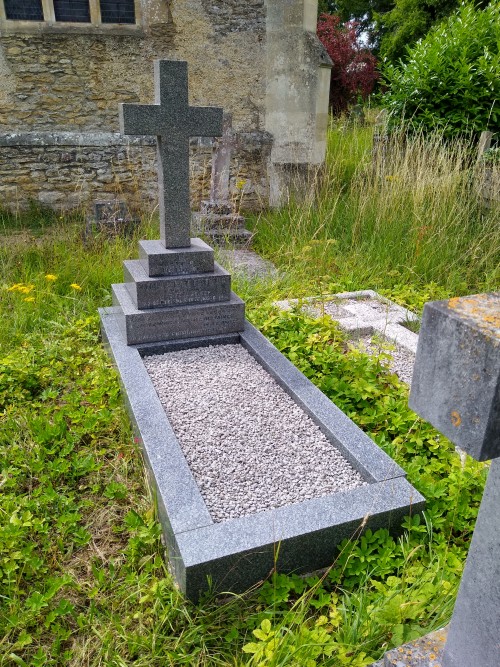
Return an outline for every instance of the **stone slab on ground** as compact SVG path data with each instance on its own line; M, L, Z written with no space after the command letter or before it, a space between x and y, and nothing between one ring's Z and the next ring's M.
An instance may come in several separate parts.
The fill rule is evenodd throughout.
M278 275L278 271L272 262L263 258L257 252L247 249L221 249L218 254L220 262L233 274L237 274L246 276L250 278L271 277Z
M370 667L442 667L441 659L447 635L447 629L445 628L428 634L423 637L387 652L382 659L372 664ZM480 667L480 665L472 665L469 667Z
M352 337L364 336L376 333L389 342L393 343L415 354L417 347L418 335L406 328L403 323L419 322L419 317L412 312L372 290L362 290L308 298L279 301L274 304L283 309L288 309L300 303L306 311L315 316L328 315L334 320Z
M319 297L311 297L300 300L296 299L274 302L280 308L286 310L301 303L305 312L314 317L327 315L337 322L353 341L354 345L368 354L387 353L390 358L388 365L391 371L397 374L400 380L410 385L412 380L413 368L419 335L406 328L403 324L411 322L418 322L419 318L410 311L371 290L363 290Z
M195 601L208 587L208 577L212 582L213 590L241 592L269 576L276 565L280 571L303 573L331 565L335 557L335 547L342 539L351 537L363 529L384 527L398 533L403 516L422 511L425 500L406 480L404 471L303 375L261 334L246 321L243 332L231 336L201 337L185 341L186 346L239 342L311 418L326 436L369 484L356 489L217 523L212 520L142 360L142 355L164 352L183 346L182 340L134 346L126 344L121 327L120 308L100 309L104 341L118 369L130 415L143 450L163 527L174 577L185 594Z

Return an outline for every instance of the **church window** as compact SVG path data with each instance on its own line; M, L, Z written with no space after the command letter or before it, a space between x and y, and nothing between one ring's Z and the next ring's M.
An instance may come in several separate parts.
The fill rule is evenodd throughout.
M27 22L36 22L48 24L55 26L59 23L70 24L89 24L93 26L104 25L111 27L126 24L133 25L138 23L139 4L141 0L0 0L0 21Z
M116 1L108 0L100 0L101 20L104 23L127 23L131 24L135 23L135 13L134 0L120 0Z
M44 19L43 15L42 0L5 0L5 10L6 18L12 20L43 21Z

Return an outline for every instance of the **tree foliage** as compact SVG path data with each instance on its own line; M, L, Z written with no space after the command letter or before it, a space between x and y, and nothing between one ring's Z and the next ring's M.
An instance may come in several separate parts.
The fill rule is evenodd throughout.
M375 29L382 37L380 45L380 55L394 63L401 58L405 58L408 48L424 37L435 24L450 16L460 6L460 0L395 0L390 11L378 10L374 11ZM488 0L476 0L476 6L484 6L488 5Z
M398 65L388 64L384 70L384 78L389 87L383 101L393 120L406 122L410 127L421 129L441 129L449 136L468 131L477 133L486 129L498 132L500 128L500 0L494 0L483 10L477 9L472 2L463 3L458 11L442 23L431 30L427 36L408 51L407 61Z
M338 114L347 109L348 105L356 101L360 95L364 99L371 93L378 76L376 69L376 60L369 50L360 46L358 42L355 22L342 23L340 16L334 15L322 14L319 19L317 30L318 36L325 47L333 63L330 88L330 106L334 114Z

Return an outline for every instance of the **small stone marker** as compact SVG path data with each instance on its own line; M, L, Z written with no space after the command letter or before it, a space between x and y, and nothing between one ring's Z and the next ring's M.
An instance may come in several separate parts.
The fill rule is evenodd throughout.
M222 129L222 109L207 107L192 107L188 106L187 63L174 61L154 61L156 105L121 104L120 121L123 132L142 135L153 134L157 135L160 206L161 241L139 241L139 260L124 261L125 284L112 285L114 304L120 307L121 325L128 345L192 338L238 332L244 328L244 303L231 290L230 274L214 263L214 250L198 238L190 239L189 169L189 136L218 136Z
M210 192L210 202L224 202L229 203L230 196L229 189L230 166L232 149L234 145L234 140L232 130L232 114L228 113L223 113L223 129L222 136L215 144L212 157L211 187Z
M441 662L442 667L498 667L500 663L500 389L500 292L427 303L424 309L409 404L411 408L431 423L457 445L478 460L493 459L488 478Z
M191 217L189 191L189 141L192 136L214 137L222 133L222 109L214 107L190 107L188 101L188 79L187 62L179 61L155 60L154 65L155 87L155 105L120 104L120 130L123 134L140 135L156 135L159 179L160 229L161 240L167 248L181 248L190 246L190 225Z
M87 241L96 234L103 234L107 236L116 236L121 234L126 235L132 232L134 228L140 220L130 215L125 201L120 199L113 200L96 200L94 203L94 214L87 217L84 233L84 239Z

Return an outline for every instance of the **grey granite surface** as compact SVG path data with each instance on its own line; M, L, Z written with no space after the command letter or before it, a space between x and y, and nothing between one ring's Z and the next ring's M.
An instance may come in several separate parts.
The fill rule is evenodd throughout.
M154 60L155 105L131 104L120 104L120 129L123 134L132 135L153 135L157 137L158 170L159 174L160 236L166 248L182 248L190 246L190 227L191 217L189 187L189 141L191 136L205 136L212 137L221 135L223 112L221 108L209 107L190 107L188 99L188 78L187 61Z
M191 238L191 243L188 248L178 249L166 249L159 240L139 240L139 258L146 272L151 277L160 276L194 274L212 272L214 268L214 250L199 238Z
M120 306L122 311L120 317L123 335L128 345L153 342L165 340L207 336L241 331L244 326L244 317L245 303L232 292L229 301L221 303L207 303L192 305L174 306L166 308L152 308L145 310L139 310L133 302L127 287L123 284L112 285L113 303Z
M337 408L275 349L260 333L247 323L238 338L257 360L306 411L358 470L366 472L369 485L351 491L295 504L216 524L211 519L145 368L141 355L159 351L160 343L132 346L126 344L122 334L120 308L101 309L103 337L119 372L130 414L145 454L169 553L169 558L175 579L189 598L197 600L200 594L208 589L210 579L214 590L240 592L268 576L275 565L283 572L306 572L333 564L336 544L368 528L386 527L397 533L404 515L423 511L424 499L407 481L402 470L395 464ZM181 341L164 343L164 349L182 345ZM206 337L204 345L224 339ZM188 347L194 343L192 339L183 343ZM226 342L234 342L234 337L227 337Z
M427 303L424 309L409 402L411 408L434 426L460 448L478 460L485 460L500 456L500 292L493 294L486 294Z
M230 300L231 292L231 275L216 263L213 272L207 273L173 276L149 277L145 271L140 260L128 260L123 262L124 268L124 280L133 301L139 310L182 305L223 302Z

